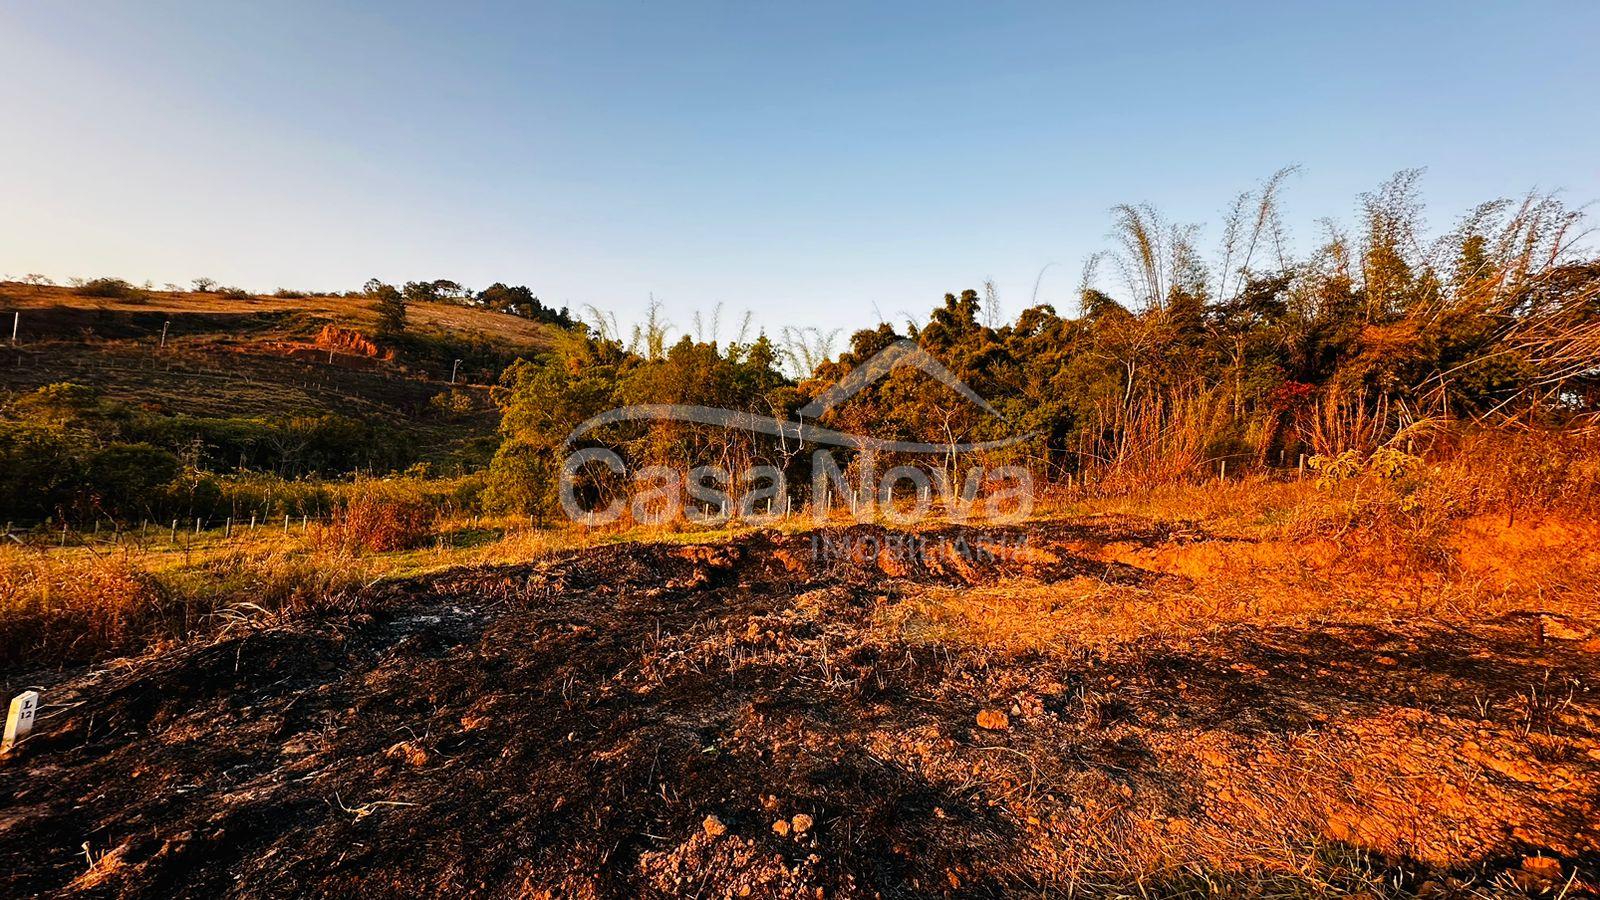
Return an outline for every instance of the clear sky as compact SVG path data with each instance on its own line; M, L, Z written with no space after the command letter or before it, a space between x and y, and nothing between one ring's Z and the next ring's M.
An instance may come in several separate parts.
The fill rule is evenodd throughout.
M1039 298L1067 309L1083 258L1104 245L1112 203L1152 201L1175 220L1216 222L1231 197L1289 162L1304 166L1284 198L1302 244L1319 216L1350 217L1356 196L1399 168L1427 166L1423 189L1438 227L1477 201L1542 187L1581 203L1600 198L1600 10L1596 2L1339 4L685 3L456 4L285 2L0 2L0 272L184 282L200 274L248 288L354 289L369 277L524 283L554 304L595 304L634 319L654 292L677 323L720 302L767 325L867 326L881 312L924 311L943 294L995 279L1007 313L1025 307L1045 265Z

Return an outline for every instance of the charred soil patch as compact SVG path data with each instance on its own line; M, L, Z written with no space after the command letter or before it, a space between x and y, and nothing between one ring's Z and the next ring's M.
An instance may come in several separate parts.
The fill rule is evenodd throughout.
M92 671L12 674L7 689L42 683L46 704L36 733L0 766L0 864L8 895L95 893L142 896L412 895L647 896L989 896L1206 891L1223 882L1245 890L1581 890L1594 883L1600 807L1593 640L1531 640L1527 621L1326 623L1286 629L1239 622L1180 639L1152 637L1094 646L1067 641L1018 649L931 640L908 629L897 610L928 595L1012 583L1042 594L1087 578L1120 590L1193 592L1189 579L1095 556L1095 545L1164 546L1208 537L1110 518L988 531L954 527L908 536L867 525L798 535L759 533L720 545L645 544L592 548L531 565L464 570L370 589L356 611L252 628Z

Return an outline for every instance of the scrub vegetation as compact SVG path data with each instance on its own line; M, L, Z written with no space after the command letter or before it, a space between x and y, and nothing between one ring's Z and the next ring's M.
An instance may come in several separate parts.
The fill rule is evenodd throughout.
M1142 205L1114 209L1112 247L1089 260L1071 309L1011 300L992 285L947 294L929 313L845 334L721 322L720 310L676 327L658 306L637 326L545 305L527 288L377 280L350 294L138 287L111 277L67 285L0 283L0 312L18 310L21 337L0 362L0 678L7 695L37 687L44 698L37 730L0 764L0 864L16 894L422 893L548 896L1577 896L1600 891L1600 526L1600 270L1581 213L1546 195L1487 203L1430 232L1411 171L1359 197L1351 226L1291 237L1279 212L1290 170L1239 196L1211 239ZM606 410L674 404L949 449L931 455L836 447L831 460L859 492L813 517L819 447L788 432L637 418L572 433ZM732 515L673 481L697 519L656 522L632 499L638 471L755 468L782 475L774 516ZM1025 469L1039 493L1027 519L943 507L913 525L896 521L921 498L875 477L905 464L958 484L966 467ZM987 403L977 405L912 365L891 369L838 403L829 389L904 340L925 351ZM594 528L561 511L558 474L574 446L614 453L626 472L581 471L576 499L623 514Z

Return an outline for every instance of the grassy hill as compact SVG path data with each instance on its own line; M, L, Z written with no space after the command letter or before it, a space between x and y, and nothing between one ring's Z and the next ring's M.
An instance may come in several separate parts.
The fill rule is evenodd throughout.
M80 289L0 282L0 398L21 396L51 384L72 383L96 389L101 398L155 416L237 420L332 415L380 422L411 435L420 459L456 469L482 460L491 445L496 419L487 390L510 360L542 354L560 332L555 327L510 315L445 303L412 303L406 333L390 338L375 338L377 318L363 297L277 296L128 290L120 296L90 296ZM10 341L16 313L17 341Z

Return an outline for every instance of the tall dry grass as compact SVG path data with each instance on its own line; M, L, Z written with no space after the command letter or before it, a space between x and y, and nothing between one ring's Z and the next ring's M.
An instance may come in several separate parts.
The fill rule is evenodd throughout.
M67 663L140 652L160 643L205 633L242 618L274 617L343 606L352 599L355 589L370 580L371 568L348 554L321 553L294 543L258 542L207 558L194 567L157 571L154 556L130 549L102 554L46 551L17 547L0 547L0 667Z
M387 495L373 492L363 492L353 497L335 510L328 524L316 526L311 535L314 546L323 551L339 554L380 553L414 549L423 545L431 536L438 517L438 509L432 505L412 497Z
M1229 424L1226 391L1195 389L1146 394L1127 402L1105 401L1097 411L1098 428L1090 442L1088 456L1094 460L1097 480L1108 489L1121 490L1184 482L1206 471L1210 449L1221 440Z
M204 611L182 601L162 582L133 563L125 553L94 557L64 558L47 553L3 547L0 551L0 664L11 664L36 653L41 658L70 660L129 649L151 635L178 637L189 633Z

